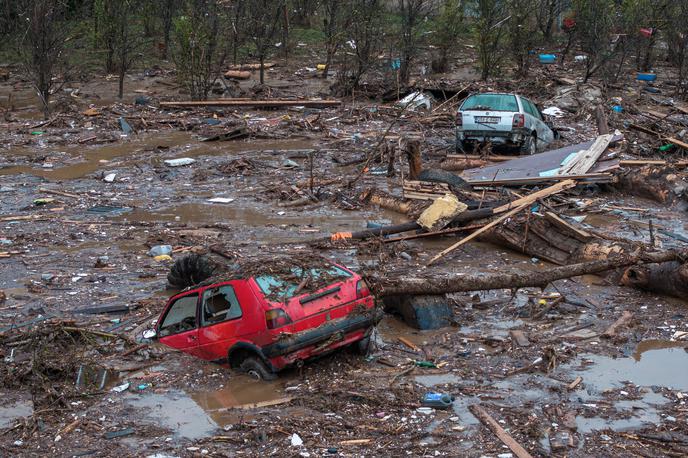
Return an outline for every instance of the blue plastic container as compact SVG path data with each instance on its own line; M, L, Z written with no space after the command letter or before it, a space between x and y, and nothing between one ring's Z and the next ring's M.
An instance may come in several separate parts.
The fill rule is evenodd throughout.
M638 72L637 75L636 79L639 81L655 81L657 77L657 75L653 73L642 73Z
M614 105L612 108L613 111L618 113L622 113L623 111L623 107L619 105Z
M539 54L539 60L541 64L551 64L555 63L556 59L556 55L552 54Z
M424 395L421 401L422 405L426 407L430 407L438 409L446 409L452 406L454 400L453 396L446 394L433 392L429 392Z

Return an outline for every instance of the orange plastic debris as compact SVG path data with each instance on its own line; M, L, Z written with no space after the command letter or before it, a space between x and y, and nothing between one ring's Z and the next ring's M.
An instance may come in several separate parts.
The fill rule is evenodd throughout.
M352 238L352 233L350 232L339 232L331 235L331 241L337 241L344 240Z

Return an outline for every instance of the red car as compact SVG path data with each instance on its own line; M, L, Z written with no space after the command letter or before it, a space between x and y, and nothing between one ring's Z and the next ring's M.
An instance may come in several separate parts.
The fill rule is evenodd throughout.
M169 300L156 325L155 334L161 343L206 360L230 365L260 379L272 379L280 369L356 342L366 349L372 327L381 319L381 312L374 308L374 301L364 280L357 274L341 266L332 264L326 267L308 269L308 277L326 279L323 287L304 293L304 283L274 275L257 276L214 283L177 294Z

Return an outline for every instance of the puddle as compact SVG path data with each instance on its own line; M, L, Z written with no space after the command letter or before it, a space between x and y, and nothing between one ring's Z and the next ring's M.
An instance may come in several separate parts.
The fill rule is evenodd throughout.
M454 384L459 382L459 378L453 374L433 374L427 375L416 376L415 379L417 382L429 388L434 387L439 385Z
M633 358L613 358L596 355L583 355L585 359L593 362L594 364L580 373L588 389L593 389L598 392L610 389L616 389L625 386L622 382L628 381L640 386L662 386L677 390L688 391L688 352L682 348L674 348L658 347L657 341L648 341L653 343L640 343Z
M33 404L31 400L18 400L13 403L0 407L0 429L7 428L13 426L18 419L19 419L33 415Z
M239 154L245 152L277 151L313 148L315 143L311 140L300 139L284 140L261 140L222 142L202 143L194 136L187 132L169 132L164 134L155 133L130 136L126 141L89 147L81 145L52 145L48 148L40 149L42 153L48 154L52 151L64 152L70 161L83 156L81 161L60 166L59 162L55 163L55 169L42 169L40 164L32 165L22 165L0 168L0 175L15 175L24 173L56 181L78 179L99 170L107 170L124 164L114 160L136 159L125 162L129 166L139 163L147 163L151 161L150 154L145 153L158 147L172 148L180 146L171 157L153 157L153 162L161 162L172 157L187 157L210 156ZM6 155L35 155L37 146L11 148ZM100 161L114 161L116 162L102 163Z
M576 416L576 423L578 431L582 433L589 433L595 430L601 431L608 429L615 431L625 431L642 428L646 424L660 424L661 418L657 411L656 406L666 403L667 399L660 394L649 392L641 400L626 400L615 402L613 408L610 409L612 416L617 417L621 416L627 418L610 418L596 417L586 418L582 416Z
M219 427L206 413L200 406L183 391L174 390L164 394L150 394L129 398L126 403L141 410L141 417L157 425L171 429L176 437L194 440L211 435Z
M142 410L141 414L147 420L172 430L176 438L195 440L211 435L218 429L245 419L259 410L249 410L244 407L253 404L273 401L285 396L281 382L258 382L243 376L231 377L229 385L217 390L189 393L179 390L172 390L164 394L150 393L131 397L126 401L129 405Z

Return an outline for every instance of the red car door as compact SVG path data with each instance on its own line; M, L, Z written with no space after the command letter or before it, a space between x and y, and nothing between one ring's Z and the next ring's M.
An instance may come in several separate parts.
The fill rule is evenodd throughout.
M195 356L201 356L199 351L198 342L198 322L197 313L199 298L199 293L196 291L184 295L175 297L168 306L158 326L157 334L160 342L168 346L185 352Z
M245 280L233 281L215 284L203 290L201 299L199 319L200 325L198 337L200 354L202 358L213 361L226 360L229 350L236 342L241 341L261 346L260 334L265 334L265 318L264 313L251 289Z

